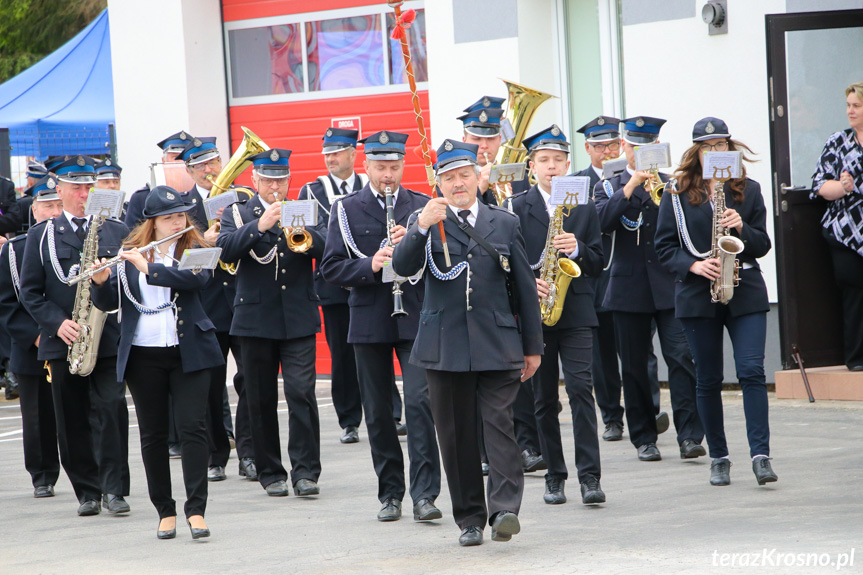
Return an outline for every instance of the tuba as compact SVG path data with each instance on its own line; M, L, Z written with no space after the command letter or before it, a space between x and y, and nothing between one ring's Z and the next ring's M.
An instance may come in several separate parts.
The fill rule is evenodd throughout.
M219 195L229 190L232 183L251 163L248 158L262 152L271 149L261 139L250 130L243 126L244 137L239 146L217 177L207 175L207 180L213 184L210 197ZM220 261L219 266L230 274L235 275L237 270L236 264L227 264ZM246 188L236 188L238 192L247 195L248 200L255 195L252 191ZM219 224L218 220L210 220L207 225L211 227L215 224Z
M522 144L534 115L541 104L554 96L516 83L503 80L508 89L508 98L504 119L510 123L515 135L501 146L495 161L499 164L518 163L524 162L527 155L527 150ZM498 205L502 206L504 202L511 194L505 187L494 185L493 192Z
M580 267L567 257L559 257L558 252L552 245L554 237L562 232L564 218L568 216L573 206L557 205L549 225L546 242L542 256L540 272L540 278L548 284L549 290L548 296L540 299L540 307L542 322L548 326L553 326L558 322L561 316L566 295L571 280L580 276L581 272Z

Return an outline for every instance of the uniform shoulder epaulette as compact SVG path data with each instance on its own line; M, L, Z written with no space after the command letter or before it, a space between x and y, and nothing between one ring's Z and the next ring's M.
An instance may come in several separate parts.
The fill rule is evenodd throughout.
M20 242L26 240L26 234L21 234L23 235L18 235L8 241L10 243ZM30 226L33 227L35 226Z
M110 217L105 220L105 223L112 222L110 223L124 225L125 227L125 222L119 219L120 218Z
M5 180L8 182L13 184L14 186L14 182L9 178L4 176L0 176L0 180Z
M431 197L427 194L412 190L405 188L404 187L405 190L418 197L425 198L429 198Z
M509 199L511 201L515 199L526 195L530 190L529 188L528 190L524 190L520 192L511 195ZM490 206L493 207L501 207L499 206Z
M504 213L510 216L517 218L518 216L504 207L500 206L489 205L488 207L492 210L496 212Z
M32 230L40 227L46 225L49 220L44 220L42 221L37 223L31 226L30 226L29 230Z

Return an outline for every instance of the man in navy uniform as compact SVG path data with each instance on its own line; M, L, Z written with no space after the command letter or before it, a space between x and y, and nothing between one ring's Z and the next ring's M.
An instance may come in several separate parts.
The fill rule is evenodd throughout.
M141 188L135 191L129 198L124 221L131 230L139 223L144 220L143 211L145 202L150 190L150 184L148 183ZM167 137L156 144L162 151L162 163L176 161L178 156L183 150L192 138L186 131L181 131Z
M392 194L394 227L389 231L394 245L403 237L408 216L428 202L428 196L401 187L407 134L382 131L362 139L366 159L364 167L370 181L363 189L338 201L329 225L326 249L321 267L325 281L352 288L349 296L350 322L348 342L354 345L361 396L373 462L378 478L378 498L382 505L378 515L379 521L395 521L401 517L401 505L405 492L404 460L393 417L392 380L394 369L392 356L395 351L402 369L406 422L409 429L407 440L410 463L410 489L415 520L423 521L443 517L434 503L440 491L440 463L428 396L428 388L424 370L408 362L419 321L421 282L405 281L401 286L405 315L394 317L394 301L392 277L390 271L392 248L387 245L387 215L385 193L388 188Z
M53 170L59 181L57 189L63 204L63 214L33 226L28 233L21 274L21 302L40 327L38 361L49 361L61 461L79 501L78 515L97 515L100 511L99 498L111 514L129 512L129 504L123 499L129 492L128 443L129 423L124 384L116 381L116 361L119 332L116 315L107 315L98 349L98 358L91 375L83 376L70 374L67 359L68 347L79 337L81 326L71 319L77 287L67 284L73 266L80 263L81 252L93 218L84 214L90 187L95 181L95 160L77 155L57 165ZM120 220L106 219L99 228L98 258L115 257L129 231ZM90 408L95 410L93 421L98 423L99 429L91 431ZM92 435L98 436L99 447L93 445ZM94 454L94 447L99 456L98 462Z
M628 164L625 171L596 187L595 198L602 232L615 234L615 245L608 286L602 306L613 311L614 328L621 360L625 410L630 438L641 461L658 461L662 457L656 445L658 430L648 371L648 357L651 340L651 323L655 321L659 334L661 349L669 371L669 384L675 427L682 458L694 458L707 454L701 444L704 434L695 406L695 374L693 360L680 323L674 316L674 276L659 264L653 244L659 207L654 203L644 185L649 185L649 171L635 171L635 150L637 146L658 143L659 130L666 120L644 116L624 119L623 144ZM662 181L667 181L667 176L660 174Z
M323 278L318 259L315 272L315 289L320 299L326 337L331 359L331 394L342 432L340 443L355 443L359 441L358 428L362 420L362 408L353 347L347 341L350 317L348 302L349 291L341 286L326 282ZM363 188L369 178L354 171L358 131L333 128L328 128L323 137L323 153L328 173L305 185L300 191L298 200L313 199L319 203L319 212L323 217L325 225L329 224L332 207L336 200Z
M95 167L97 180L95 188L99 189L121 190L121 176L122 168L114 161L110 158L106 158L105 160L97 163Z
M12 337L10 369L15 373L19 384L25 468L30 472L35 498L52 497L60 468L57 443L57 433L51 389L44 363L37 358L40 327L24 308L19 299L20 287L20 277L27 235L20 235L4 244L0 254L0 320ZM60 216L63 211L63 205L56 191L56 178L51 174L36 181L30 190L36 196L31 208L36 223Z
M202 303L207 314L216 327L217 336L223 356L227 361L228 351L232 352L237 365L237 372L234 377L234 387L238 395L236 435L236 444L239 461L239 475L250 480L258 479L254 456L253 437L249 420L249 409L246 404L244 377L244 364L239 340L231 336L232 323L235 295L235 276L218 266L213 271L213 278L201 292ZM195 138L188 136L184 147L176 158L185 162L187 172L195 182L194 187L183 194L185 203L195 206L187 213L208 242L215 245L219 236L219 222L209 225L204 204L213 188L213 182L222 170L221 156L214 137ZM209 426L212 445L208 476L208 481L221 481L226 479L225 469L230 453L229 430L230 414L225 421L224 414L227 402L226 384L227 364L211 369L211 383L208 408Z
M317 296L314 289L312 259L322 257L326 229L321 218L316 223L305 227L312 239L311 247L302 253L288 250L286 235L280 225L281 205L287 196L290 180L289 158L291 150L271 149L250 157L253 164L252 180L257 193L252 199L232 205L223 213L218 245L223 249L222 261L238 264L234 315L230 334L239 340L246 377L246 386L258 479L269 496L288 496L287 475L281 459L278 417L278 378L280 366L289 413L289 433L288 452L291 463L291 481L296 495L305 496L319 494L317 482L321 473L319 416L315 394L315 334L321 330ZM289 235L293 230L289 227L284 229Z
M536 416L538 420L543 457L548 467L544 500L547 504L560 504L566 501L564 486L568 474L563 454L558 409L560 375L557 358L563 366L565 387L571 408L576 460L583 504L603 503L606 499L600 487L601 470L595 407L591 381L592 331L597 325L593 302L593 290L588 276L599 276L603 261L598 218L592 200L588 199L586 203L562 210L562 231L554 236L552 247L555 251L555 261L559 257L569 257L581 271L579 277L572 278L566 291L558 296L564 298L560 319L554 325L543 325L544 361L533 381ZM540 277L551 220L558 208L551 204L552 178L564 176L569 168L569 143L561 129L555 124L523 140L529 152L528 160L537 178L537 184L528 191L513 196L508 203L509 209L519 217L530 262L536 262L537 288L540 298L548 297L550 286Z
M478 173L477 146L446 139L437 152L436 179L444 197L431 200L411 221L403 242L395 248L394 259L395 272L408 276L423 269L426 286L419 329L410 362L427 370L431 403L448 480L455 522L462 530L460 545L480 545L486 521L492 525L492 540L505 542L520 531L519 516L524 480L513 430L512 408L522 379L530 378L539 366L543 345L535 278L528 263L517 217L501 208L485 205L477 199ZM490 469L488 479L488 505L485 500L477 432L477 414L482 418ZM453 267L446 268L438 224L443 220Z

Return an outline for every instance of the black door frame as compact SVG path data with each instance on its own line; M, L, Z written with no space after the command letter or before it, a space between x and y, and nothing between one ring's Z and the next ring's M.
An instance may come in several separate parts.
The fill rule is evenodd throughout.
M827 204L824 200L813 201L809 199L809 182L805 187L789 188L793 184L799 186L802 182L790 182L791 168L789 139L785 33L791 31L863 27L863 9L766 15L767 64L774 215L774 222L779 302L780 352L784 370L796 367L792 355L794 346L798 348L806 365L812 367L843 364L841 295L835 284L828 248L821 235L820 220Z

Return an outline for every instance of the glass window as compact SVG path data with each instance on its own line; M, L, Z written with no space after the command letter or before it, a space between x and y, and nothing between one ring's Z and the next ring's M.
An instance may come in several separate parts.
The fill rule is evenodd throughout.
M242 97L303 92L303 72L300 24L288 24L268 27L233 30L229 31L229 49L230 53L232 93L233 97Z
M349 89L384 85L382 39L379 14L368 15L319 21L312 23L308 46L309 91Z
M410 53L416 82L424 82L428 80L427 66L426 35L424 10L419 8L416 12L416 18L410 28L406 30L410 49ZM394 40L391 37L394 27L395 18L393 13L388 12L386 16L387 22L389 72L392 84L407 84L408 80L404 67L404 63L400 41Z

